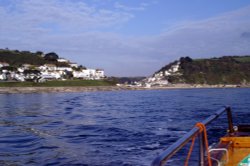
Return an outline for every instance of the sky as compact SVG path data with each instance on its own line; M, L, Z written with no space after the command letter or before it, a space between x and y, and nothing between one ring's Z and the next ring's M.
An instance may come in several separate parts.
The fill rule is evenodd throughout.
M106 76L149 76L167 64L182 57L188 56L192 58L206 58L217 57L227 55L250 55L250 0L129 0L0 0L0 48L8 48L11 50L26 50L34 52L41 51L45 53L52 52L56 52L60 57L65 58L84 66L88 68L98 68L104 69Z

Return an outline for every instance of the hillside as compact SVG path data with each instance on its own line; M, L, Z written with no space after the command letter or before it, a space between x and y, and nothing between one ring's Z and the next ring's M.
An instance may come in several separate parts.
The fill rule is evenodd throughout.
M89 80L102 80L106 78L104 74L104 69L90 69L76 63L74 63L67 59L59 57L55 52L50 52L45 54L40 51L35 52L35 53L28 51L11 50L7 49L0 49L0 82L7 82L8 85L10 85L9 82L37 82L41 83L43 82L55 80L72 80L76 79ZM59 85L59 81L55 84ZM97 82L94 83L97 85Z
M52 60L44 58L45 55L51 54L51 53L45 54L43 54L43 52L38 51L34 53L29 51L10 50L6 49L0 49L0 62L5 62L9 64L10 66L17 67L21 66L24 64L37 65L35 66L43 65L47 63L52 64L54 64L58 66L69 66L69 65L65 63L57 62L56 60ZM56 54L54 53L52 53L52 54Z
M0 62L4 62L8 63L12 66L19 66L23 64L40 65L45 64L46 62L39 53L33 53L28 51L24 51L12 50L1 49L0 52Z
M165 66L158 71L151 77L144 80L147 83L155 84L164 85L181 83L190 84L207 84L211 85L222 84L226 85L229 84L250 84L250 56L224 56L219 58L203 59L192 59L188 57L183 57L176 61Z

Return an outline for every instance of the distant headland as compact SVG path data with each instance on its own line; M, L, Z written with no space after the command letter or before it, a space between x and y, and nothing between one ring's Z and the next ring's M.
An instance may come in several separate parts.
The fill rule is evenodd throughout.
M246 55L247 56L225 56L217 58L203 59L192 59L189 57L183 57L163 67L158 71L151 76L146 78L139 82L140 86L155 87L153 86L168 87L175 86L179 85L195 87L250 87L250 56Z

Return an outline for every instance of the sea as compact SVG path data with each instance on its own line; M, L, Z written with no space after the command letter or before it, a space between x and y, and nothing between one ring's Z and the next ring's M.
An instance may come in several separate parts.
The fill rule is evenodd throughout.
M0 166L7 166L122 166L149 166L155 157L193 128L195 123L203 120L225 106L231 106L233 113L233 120L234 124L245 123L249 122L250 112L250 89L246 88L217 88L212 89L187 89L120 91L87 92L75 93L44 93L22 94L0 94ZM207 127L209 140L210 144L216 143L220 137L226 134L227 126L226 114L222 116ZM170 165L183 165L189 145L176 154L167 164ZM198 150L194 150L190 161L191 165L197 165Z

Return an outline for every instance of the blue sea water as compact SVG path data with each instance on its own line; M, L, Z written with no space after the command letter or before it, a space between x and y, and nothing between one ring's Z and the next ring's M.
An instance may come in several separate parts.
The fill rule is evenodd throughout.
M197 89L163 90L129 91L119 91L72 93L11 94L0 94L0 165L13 166L60 165L121 166L143 166L149 165L156 156L192 128L196 122L201 121L222 107L228 105L232 106L234 119L234 123L245 122L249 122L250 93L250 89L238 88L240 89ZM214 123L209 129L209 137L211 143L216 141L221 135L225 134L226 128L226 116L223 116ZM185 155L180 152L170 165Z

